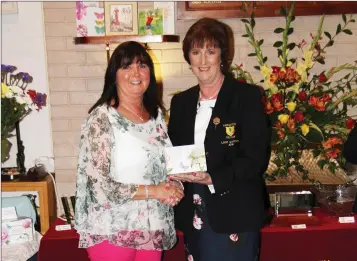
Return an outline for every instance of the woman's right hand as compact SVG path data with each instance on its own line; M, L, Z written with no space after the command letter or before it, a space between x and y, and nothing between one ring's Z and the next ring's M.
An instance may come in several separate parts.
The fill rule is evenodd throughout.
M174 206L178 204L181 199L183 198L184 194L182 187L176 185L169 182L162 182L155 186L155 198L159 200L163 203L170 206Z

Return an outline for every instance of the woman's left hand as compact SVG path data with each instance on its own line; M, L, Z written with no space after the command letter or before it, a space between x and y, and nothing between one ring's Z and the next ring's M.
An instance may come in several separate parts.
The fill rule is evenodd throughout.
M170 179L173 180L178 180L184 182L198 183L201 184L208 185L212 184L212 181L210 175L206 172L191 172L193 173L188 173L180 174L170 175Z

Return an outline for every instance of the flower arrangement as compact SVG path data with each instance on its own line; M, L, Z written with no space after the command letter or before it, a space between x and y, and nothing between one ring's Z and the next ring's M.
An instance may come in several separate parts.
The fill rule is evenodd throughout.
M23 72L13 73L18 69L14 66L1 64L1 69L1 162L5 162L9 157L9 151L11 147L11 143L9 142L8 138L12 137L12 133L15 128L15 124L21 120L33 110L39 111L46 105L47 95L45 94L39 93L31 89L27 89L28 84L32 82L33 78L27 73Z
M303 149L312 149L314 157L319 157L317 163L321 169L326 165L330 172L335 173L336 169L345 164L342 152L342 147L347 136L356 123L355 119L347 115L348 108L357 104L357 88L352 86L357 83L357 61L353 64L344 64L316 74L312 73L311 69L319 64L324 64L326 49L334 44L336 37L343 33L351 36L352 32L346 27L356 21L350 16L342 15L343 24L338 24L334 35L326 31L322 33L322 27L324 20L324 16L321 17L316 34L311 34L312 39L310 43L304 40L297 44L289 41L289 37L294 31L291 23L296 19L293 15L294 7L294 2L289 9L281 8L280 12L285 18L285 28L276 28L274 33L282 35L282 41L274 42L281 65L271 65L267 64L268 58L263 55L261 48L264 39L258 40L254 34L255 21L253 12L249 19L240 19L244 24L246 33L242 36L247 38L254 51L247 56L255 56L260 65L253 67L260 71L263 78L262 82L265 91L264 104L266 113L270 116L273 129L272 139L275 155L271 160L277 166L276 170L267 177L272 181L279 177L286 177L289 172L289 168L293 167L301 176L303 180L309 179L308 170L299 162ZM250 73L244 70L241 65L234 65L231 70L237 80L256 84ZM294 48L298 48L302 54L302 58L289 57L290 53ZM320 43L323 35L328 39L324 46ZM335 79L339 75L345 72L342 78Z

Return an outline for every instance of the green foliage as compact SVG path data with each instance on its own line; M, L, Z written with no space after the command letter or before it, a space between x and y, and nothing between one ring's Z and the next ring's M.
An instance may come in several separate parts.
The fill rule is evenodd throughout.
M320 64L325 64L325 56L327 48L333 46L337 37L342 33L350 36L353 32L347 27L356 20L350 15L342 15L342 23L337 24L334 34L322 30L325 17L322 16L310 44L303 40L299 43L292 42L289 38L294 32L293 26L295 2L289 8L281 7L280 12L285 18L285 26L280 26L273 30L276 34L281 35L281 40L276 41L273 45L276 49L281 65L267 65L268 57L264 56L261 48L264 43L264 39L257 39L254 30L256 24L252 13L249 19L241 19L245 29L243 37L247 38L253 50L248 56L257 58L258 65L253 67L263 75L263 80L253 79L249 72L243 69L243 65L232 65L232 71L238 80L244 80L250 83L264 83L266 98L264 102L266 113L270 116L273 126L272 140L276 157L272 160L277 166L277 170L266 177L272 181L277 177L287 177L290 168L295 168L303 180L310 180L307 169L298 162L304 149L313 149L313 156L319 159L317 164L321 168L327 168L332 174L345 163L342 154L342 146L356 119L357 115L351 116L346 115L349 108L357 105L357 61L353 64L343 64L315 74L309 71ZM299 48L303 54L301 58L289 57L291 49ZM345 72L343 76L337 79L335 75L341 72ZM328 38L324 45L319 41L324 37Z

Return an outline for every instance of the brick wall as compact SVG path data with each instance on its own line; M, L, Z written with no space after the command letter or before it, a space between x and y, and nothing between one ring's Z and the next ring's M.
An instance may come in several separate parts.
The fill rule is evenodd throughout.
M74 194L75 188L75 175L76 169L80 127L87 115L87 109L99 98L103 85L103 80L106 67L106 55L104 45L74 45L73 39L76 35L75 2L44 2L44 16L51 108L51 118L53 133L53 142L55 161L55 170L60 194ZM182 90L196 84L196 80L185 61L181 49L181 43L162 43L158 44L149 44L159 80L162 80L164 88L164 102L168 108L170 100L169 94L177 90ZM318 71L347 62L353 62L357 56L357 23L350 27L355 35L347 36L343 35L337 39L336 45L329 49L325 67L317 66L314 70ZM276 49L272 46L279 36L272 32L278 26L284 23L283 18L257 18L256 33L258 39L264 38L263 52L268 58L268 64L277 63ZM244 28L239 19L221 19L231 26L235 35L235 51L234 62L238 64L243 63L246 69L252 72L256 79L260 79L258 72L252 67L256 65L255 59L246 55L252 51L245 38L241 38ZM294 23L295 32L292 36L295 42L305 39L310 39L309 33L316 30L319 19L316 15L308 17L297 17ZM325 17L324 29L334 33L337 23L342 22L341 15ZM176 21L176 31L182 41L185 33L194 21Z

